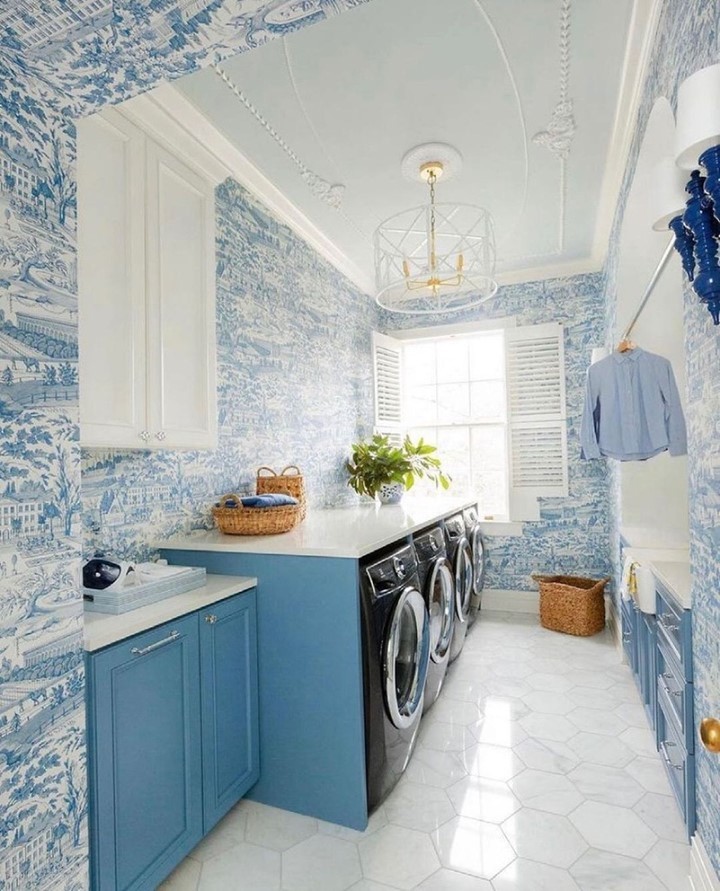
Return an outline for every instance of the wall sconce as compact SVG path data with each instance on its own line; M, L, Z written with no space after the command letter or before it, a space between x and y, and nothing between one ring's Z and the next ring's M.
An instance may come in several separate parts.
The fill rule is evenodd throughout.
M682 217L674 217L667 223L676 235L675 245L683 260L683 266L695 291L708 308L716 325L720 324L720 265L718 261L718 250L720 235L720 63L698 70L679 86L676 128L676 164L681 168L692 171L686 190L689 196Z

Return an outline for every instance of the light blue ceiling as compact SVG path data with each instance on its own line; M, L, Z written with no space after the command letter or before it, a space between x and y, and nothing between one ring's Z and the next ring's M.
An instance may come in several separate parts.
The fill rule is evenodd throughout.
M375 0L348 16L336 17L224 62L222 68L258 112L253 114L211 68L178 81L178 88L361 269L372 276L372 231L385 216L426 201L425 187L402 179L399 161L409 148L427 141L445 141L459 149L465 160L459 177L438 186L438 199L483 204L494 214L501 270L522 270L586 259L592 254L602 182L610 145L633 4L632 0L481 0ZM570 99L576 127L566 161L533 136L549 127L555 105L564 97ZM328 182L344 185L341 207L333 208L316 196L300 173L302 166ZM569 65L564 85L560 77L563 57Z

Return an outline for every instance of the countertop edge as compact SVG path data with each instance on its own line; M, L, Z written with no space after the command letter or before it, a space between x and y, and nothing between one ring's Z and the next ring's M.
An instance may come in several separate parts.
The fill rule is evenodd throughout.
M206 584L201 587L119 615L96 612L84 612L84 650L89 653L95 652L161 625L258 586L256 578L240 576L217 575L208 573Z
M692 579L691 574L689 578L690 583L687 589L678 587L677 580L673 580L666 574L665 565L673 566L684 565L677 561L651 561L649 565L652 573L656 580L666 588L683 609L692 609Z

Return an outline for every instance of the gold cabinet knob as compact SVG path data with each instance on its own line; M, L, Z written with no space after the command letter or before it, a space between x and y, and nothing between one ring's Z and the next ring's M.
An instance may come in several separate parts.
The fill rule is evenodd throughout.
M713 753L720 753L720 721L716 718L706 718L701 721L700 728L700 734L701 740L706 749Z

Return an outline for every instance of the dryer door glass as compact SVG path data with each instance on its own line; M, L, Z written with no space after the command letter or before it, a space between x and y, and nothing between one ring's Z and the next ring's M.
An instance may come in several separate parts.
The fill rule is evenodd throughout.
M480 594L484 586L485 562L485 548L479 526L475 526L472 533L471 540L471 544L473 568L473 590L476 595Z
M385 694L387 710L394 725L402 730L413 723L418 712L422 711L423 697L430 651L429 625L424 600L416 588L408 587L401 594L391 616L385 647Z
M455 556L455 602L456 616L462 621L466 620L470 609L473 587L473 569L471 552L467 540L463 539L459 546Z
M452 639L454 610L454 584L453 577L445 557L434 562L428 585L427 599L430 628L430 654L433 661L440 662L445 658Z

